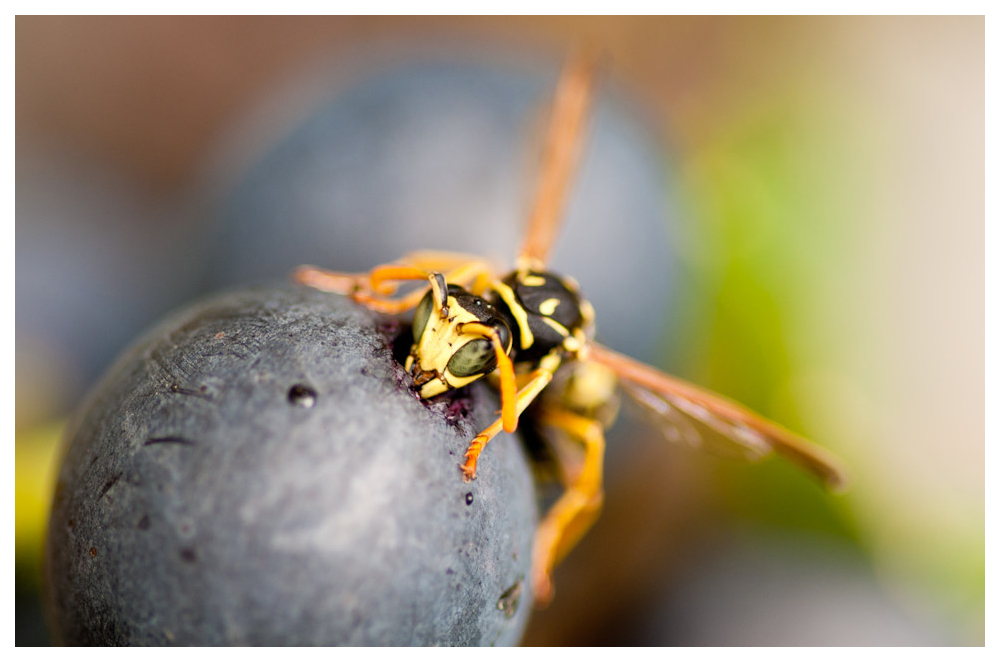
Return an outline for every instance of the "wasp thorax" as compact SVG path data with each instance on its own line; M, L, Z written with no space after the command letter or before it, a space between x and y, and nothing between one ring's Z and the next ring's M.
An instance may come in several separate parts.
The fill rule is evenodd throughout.
M459 388L493 371L497 365L497 351L493 343L494 335L508 354L512 344L512 334L507 324L490 303L456 285L447 285L447 298L431 289L423 298L415 310L413 322L414 341L405 366L413 378L422 398L428 398L453 389Z

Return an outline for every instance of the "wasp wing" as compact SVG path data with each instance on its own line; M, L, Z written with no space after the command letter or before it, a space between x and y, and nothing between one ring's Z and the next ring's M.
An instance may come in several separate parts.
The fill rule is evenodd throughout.
M815 475L830 489L841 491L846 487L846 475L837 459L827 451L777 424L722 396L665 373L597 344L592 344L589 358L613 369L620 378L624 390L663 423L661 427L669 439L692 446L718 451L751 460L758 460L773 451Z
M591 103L596 59L593 52L582 49L571 57L562 72L559 80L543 153L539 184L536 191L524 243L519 255L519 267L522 262L537 266L544 265L558 232L566 193L572 180L582 144L583 130Z
M721 418L711 413L704 407L670 394L657 393L627 381L622 381L621 387L646 413L650 414L657 427L669 441L720 455L753 461L762 460L771 450L763 436L746 427Z

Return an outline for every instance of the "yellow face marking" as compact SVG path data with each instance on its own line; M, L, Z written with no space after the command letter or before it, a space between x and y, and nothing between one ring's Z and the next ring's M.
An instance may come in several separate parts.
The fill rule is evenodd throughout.
M419 394L421 399L427 399L448 391L460 388L482 376L483 375L474 375L460 378L453 376L450 372L446 371L441 378L431 380L423 385L420 389Z
M520 279L522 283L528 286L534 287L545 286L546 280L544 277L536 275L527 275Z
M476 334L462 333L461 326L467 323L481 323L477 317L460 306L454 297L449 296L446 304L449 311L449 317L442 318L437 310L432 313L422 334L417 341L406 364L407 371L411 369L414 356L419 359L419 367L422 371L435 373L438 377L427 382L420 389L420 398L427 398L466 385L481 376L455 377L447 369L448 364L453 355L466 344L482 337Z
M543 301L539 306L539 310L542 315L551 316L560 303L559 299L555 298L550 298Z
M520 332L520 341L521 349L526 349L532 346L534 342L534 338L528 323L527 313L517 301L516 295L511 288L502 282L497 281L492 284L492 288L496 291L507 305L516 321Z

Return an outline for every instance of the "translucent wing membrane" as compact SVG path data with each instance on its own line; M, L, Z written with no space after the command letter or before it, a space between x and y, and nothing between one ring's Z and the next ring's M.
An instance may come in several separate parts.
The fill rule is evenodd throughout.
M596 58L594 52L581 50L573 55L561 75L557 89L542 159L541 173L523 246L519 255L519 264L544 265L558 233L565 199L574 173L583 139L584 126L591 106Z
M590 359L613 368L622 381L623 389L657 419L660 428L670 440L698 448L755 461L773 451L818 477L829 488L840 492L846 485L846 476L839 463L830 453L769 420L726 398L664 373L597 344L592 344Z
M714 415L707 409L677 396L654 392L630 382L622 382L622 388L652 419L657 428L669 441L720 455L755 461L764 457L772 450L763 436L741 424L728 421Z

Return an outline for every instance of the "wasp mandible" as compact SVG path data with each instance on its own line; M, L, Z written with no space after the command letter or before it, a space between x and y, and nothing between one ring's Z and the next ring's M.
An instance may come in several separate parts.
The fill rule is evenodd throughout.
M557 235L566 195L575 170L593 93L596 59L590 51L572 55L559 78L543 152L541 171L524 242L512 271L499 275L485 259L468 255L429 251L412 252L395 262L358 274L331 272L307 265L296 269L294 280L323 291L348 295L368 309L392 315L413 311L413 342L404 365L423 399L462 387L486 375L496 374L502 403L499 418L470 441L461 470L464 480L474 480L481 451L500 431L513 432L526 408L533 404L532 415L541 427L560 431L583 447L583 460L561 466L564 491L541 521L534 541L532 580L536 600L543 604L553 597L551 571L595 521L603 502L602 477L606 427L615 420L615 392L619 386L653 414L670 438L694 443L709 433L754 460L774 451L809 471L831 488L841 489L846 479L830 453L732 401L615 352L594 341L594 310L573 279L546 270L546 259ZM398 295L399 284L409 281L425 281L428 286Z

